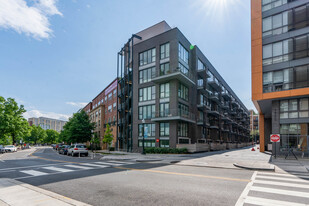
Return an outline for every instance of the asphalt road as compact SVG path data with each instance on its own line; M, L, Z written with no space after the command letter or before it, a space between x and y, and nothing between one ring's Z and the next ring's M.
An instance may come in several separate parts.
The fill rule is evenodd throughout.
M0 164L0 177L12 178L86 203L94 205L235 205L241 193L249 182L254 171L226 169L219 169L200 167L180 166L157 163L139 163L131 161L107 161L93 160L83 157L80 158L60 155L51 149L40 149L29 157L3 160ZM7 154L13 156L18 156L18 152L13 154Z

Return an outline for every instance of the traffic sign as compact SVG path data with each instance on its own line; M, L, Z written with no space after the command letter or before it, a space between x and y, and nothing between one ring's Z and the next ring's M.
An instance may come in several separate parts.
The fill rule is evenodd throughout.
M272 134L270 137L271 142L280 142L280 134Z

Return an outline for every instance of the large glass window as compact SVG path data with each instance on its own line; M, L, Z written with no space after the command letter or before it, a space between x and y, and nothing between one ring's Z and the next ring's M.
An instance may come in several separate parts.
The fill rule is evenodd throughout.
M300 100L299 104L300 102L299 109L300 109L299 116L301 118L309 117L308 114L308 109L309 111L308 104L308 98L303 98L305 99L300 99Z
M170 90L169 83L164 83L166 84L161 84L160 87L160 98L168 98L170 95Z
M180 122L178 122L178 136L181 137L188 137L188 123Z
M139 120L146 119L150 119L155 117L155 105L146 105L148 106L143 106L139 107Z
M169 123L160 123L160 137L169 136Z
M305 118L309 117L309 107L308 98L300 98L302 99L298 99L284 100L280 101L280 117L281 119L288 118Z
M199 58L198 61L198 70L205 70L206 68L206 67L200 60Z
M164 63L166 64L161 64L160 67L160 76L165 75L170 73L170 68L169 63Z
M179 115L184 117L188 117L189 113L189 107L188 106L181 103L179 103L178 106L178 111Z
M288 3L288 0L267 0L262 0L262 10L263 12L277 7ZM290 1L295 1L293 0L289 0Z
M151 68L139 71L139 81L140 85L142 83L150 82L154 77L155 79L156 73L156 68L154 67Z
M144 127L144 134L145 136L145 132L148 130L147 136L150 137L155 137L155 124L139 124L139 137L143 137L143 125Z
M189 62L189 54L187 50L179 43L179 58L185 62L187 65Z
M160 46L160 59L164 59L169 57L170 53L170 45L171 44L167 43Z
M144 143L144 147L155 147L155 140L153 139L145 139L144 141L142 140L138 140L138 145L139 147L143 147L143 141Z
M155 62L156 56L156 49L154 48L149 50L148 50L139 54L139 65L142 66L150 63Z
M188 101L188 87L184 86L183 84L179 83L178 93L178 97L183 99L187 101Z
M150 86L152 87L148 87L139 89L139 100L140 102L144 101L148 101L153 100L157 97L155 97L156 92L155 90L155 86Z
M170 112L169 103L161 103L160 106L160 117L166 117L170 115Z
M293 39L289 39L287 40L286 40L278 42L272 44L264 45L263 48L263 65L268 65L282 62L290 60L293 58L293 55L289 53L293 52Z
M307 65L305 66L300 66L295 68L295 88L300 88L307 87L308 85L308 67Z

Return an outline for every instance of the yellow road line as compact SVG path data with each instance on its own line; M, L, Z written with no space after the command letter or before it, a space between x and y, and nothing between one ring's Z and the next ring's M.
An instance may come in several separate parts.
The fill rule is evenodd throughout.
M60 160L55 160L46 158L40 157L33 155L34 153L41 150L42 149L35 151L28 155L34 157L36 157L34 158L45 160L57 162L71 163L76 164L84 164L79 162L75 162Z
M232 181L248 182L252 181L249 179L245 179L231 178L227 177L211 176L195 174L181 173L173 172L161 171L157 170L143 169L125 168L126 167L113 167L115 168L125 170L133 170L146 172L157 173L165 174L176 175L185 176L196 177L205 178L216 179Z

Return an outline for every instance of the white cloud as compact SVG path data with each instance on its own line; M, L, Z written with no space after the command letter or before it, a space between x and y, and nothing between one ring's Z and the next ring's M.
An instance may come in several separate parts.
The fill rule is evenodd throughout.
M31 0L32 5L28 7L26 0L0 0L0 27L7 29L12 29L20 33L24 33L37 39L49 38L53 31L50 28L49 17L54 15L58 15L62 16L62 13L57 9L56 4L57 0Z
M29 111L28 111L23 114L24 118L26 118L28 121L28 118L34 117L38 118L39 117L45 117L55 119L63 120L67 121L72 115L60 114L52 112L45 112L37 110L31 110Z
M87 104L88 103L78 102L66 102L66 104L81 108L81 107L85 107Z

